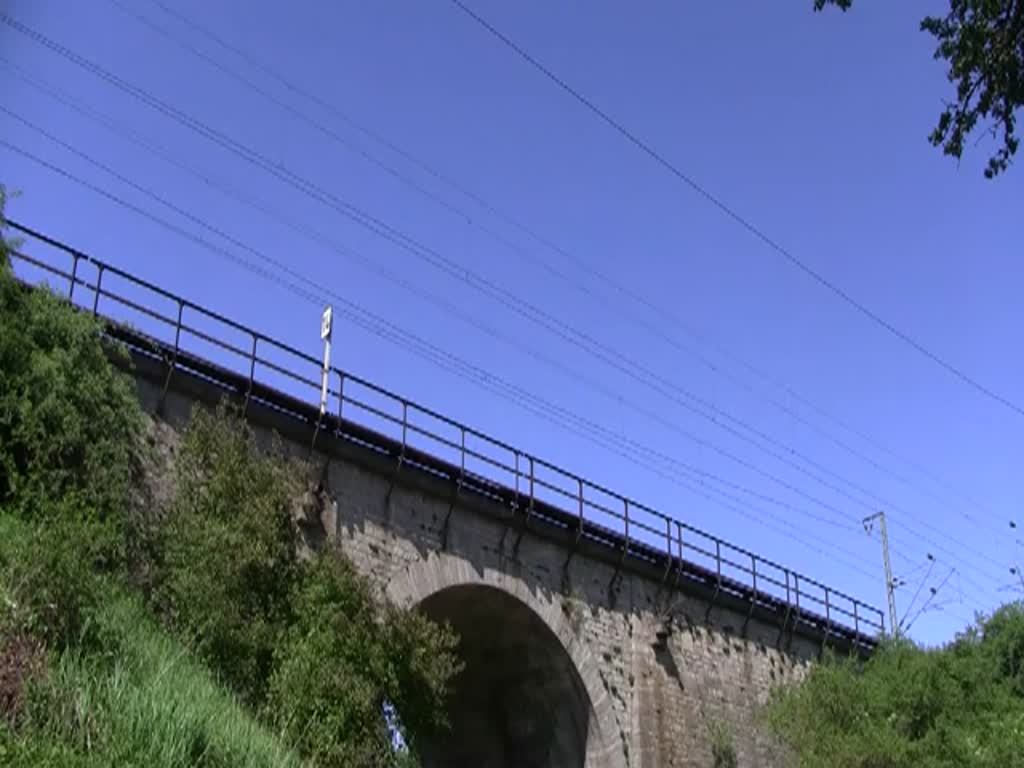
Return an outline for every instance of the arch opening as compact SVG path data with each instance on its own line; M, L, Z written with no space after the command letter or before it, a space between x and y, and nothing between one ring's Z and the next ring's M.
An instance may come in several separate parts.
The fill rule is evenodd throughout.
M574 663L557 636L531 608L502 589L481 585L461 585L445 588L423 599L418 608L431 619L448 622L460 637L459 652L465 667L456 679L450 708L451 730L437 743L423 745L423 763L428 768L585 768L588 732L592 709L587 692Z

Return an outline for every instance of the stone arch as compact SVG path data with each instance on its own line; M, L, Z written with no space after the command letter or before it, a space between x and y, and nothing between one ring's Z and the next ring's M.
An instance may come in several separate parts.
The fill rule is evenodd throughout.
M585 710L585 734L580 768L627 768L628 762L623 736L614 714L610 697L601 679L597 661L572 627L558 595L546 596L536 593L520 578L494 569L476 570L469 562L447 553L439 553L411 564L393 577L387 588L387 596L396 605L408 608L421 607L430 612L466 597L477 598L486 597L486 590L493 590L496 598L514 611L518 608L531 617L553 641L557 641L558 651L564 653Z

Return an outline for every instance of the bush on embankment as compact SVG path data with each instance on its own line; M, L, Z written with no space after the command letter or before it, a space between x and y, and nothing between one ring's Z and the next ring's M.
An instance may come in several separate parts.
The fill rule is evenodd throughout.
M301 757L251 714L180 644L170 638L148 615L140 599L110 586L102 591L102 601L93 615L99 646L90 650L72 647L51 656L45 674L38 674L26 692L27 698L15 727L0 735L0 764L34 766L139 766L166 768L220 767L272 768L304 765Z
M304 562L297 556L296 503L309 486L310 468L285 455L279 444L261 450L250 426L223 407L214 413L196 409L179 449L176 464L176 497L160 540L156 593L170 624L238 694L320 766L387 766L396 758L383 708L390 705L399 713L403 737L411 749L446 726L445 705L449 682L457 671L454 634L418 615L383 604L366 580L340 555L329 551Z
M301 559L292 511L310 473L306 465L259 446L250 428L228 408L195 412L175 463L175 491L167 510L140 510L136 490L144 464L144 423L130 378L110 364L100 324L45 290L26 291L13 277L0 230L0 764L67 766L145 765L149 768L188 766L386 766L415 764L416 747L445 727L445 701L451 677L458 671L453 634L418 615L392 609L335 551ZM410 751L394 750L394 718L386 722L384 710L395 712Z
M906 640L889 640L866 662L834 658L812 667L804 681L781 690L769 708L770 722L791 750L795 765L804 768L1019 768L1024 765L1024 603L1009 604L972 626L943 648L924 649Z

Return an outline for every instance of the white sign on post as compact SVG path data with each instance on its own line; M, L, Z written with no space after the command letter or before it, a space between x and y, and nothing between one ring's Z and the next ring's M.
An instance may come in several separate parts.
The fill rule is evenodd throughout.
M321 320L321 338L324 342L324 355L321 384L320 413L322 417L325 413L327 404L330 360L331 337L332 331L333 308L329 305L323 312Z
M323 312L321 322L321 339L329 342L332 330L333 307L327 306Z

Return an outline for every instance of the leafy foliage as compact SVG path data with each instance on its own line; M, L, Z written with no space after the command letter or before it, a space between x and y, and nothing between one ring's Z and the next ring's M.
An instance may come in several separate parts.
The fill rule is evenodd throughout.
M5 217L5 213L8 196L6 185L0 184L0 274L8 272L10 268L9 260L9 248L8 239L6 235L7 223Z
M956 100L945 106L928 140L948 155L958 158L962 156L965 141L983 119L992 121L989 129L994 137L1001 138L1001 146L990 158L984 174L991 179L1008 168L1019 146L1019 138L1016 133L1016 112L1024 103L1024 0L950 0L950 7L946 16L928 16L921 21L921 30L929 33L938 41L934 57L948 62L947 78L956 88ZM815 0L815 9L820 10L826 5L834 5L845 11L851 6L853 0Z
M925 650L905 640L891 640L864 663L832 659L813 668L804 682L781 691L769 710L772 725L792 750L800 768L991 768L1021 765L1024 740L1024 604L1009 604L971 628L944 648Z
M171 623L199 653L249 704L258 705L263 701L279 636L291 617L289 598L298 573L295 535L290 514L291 500L299 496L304 471L277 451L263 455L255 444L255 437L242 420L222 409L213 414L198 407L194 412L175 464L177 493L160 538L161 563L157 571L159 600Z
M269 709L284 732L292 734L301 751L322 766L391 766L404 759L393 748L392 735L383 715L387 706L400 712L403 736L413 755L417 743L447 725L444 704L449 681L457 671L454 635L417 614L379 607L368 584L342 558L326 555L311 563L297 588L295 607L296 620L278 651L278 664L272 680Z
M54 647L65 648L74 645L91 645L95 642L90 619L98 604L97 589L99 577L94 568L89 536L104 539L100 523L87 517L83 519L74 513L56 518L46 523L28 523L8 513L0 513L0 641L26 633Z
M44 289L26 291L7 269L0 271L0 493L0 506L24 517L42 522L75 517L102 524L89 530L101 540L90 539L96 556L110 566L125 557L130 490L138 465L142 417L131 379L110 365L97 320L69 308L56 294Z
M16 281L7 261L7 244L0 227L4 263L0 273L0 527L5 545L0 551L0 625L9 633L27 631L58 647L82 641L89 613L95 605L94 582L97 572L112 572L125 564L132 539L129 517L130 491L140 454L141 414L130 379L110 365L99 325L93 318L74 311L56 295L45 289L28 291ZM0 207L6 201L6 192L0 186Z
M232 411L222 407L215 414L196 409L178 456L176 498L163 534L160 594L170 621L229 684L289 737L302 754L322 766L390 766L403 757L395 751L383 708L389 703L398 710L406 740L411 747L443 727L448 683L457 670L454 635L417 614L397 610L378 600L370 586L339 553L327 551L307 561L299 561L292 503L301 496L310 472L303 464L286 458L279 449L262 451L252 430Z
M130 379L111 364L99 323L46 290L26 290L13 276L2 235L4 190L0 185L0 764L95 768L108 765L207 766L321 765L415 767L415 745L445 726L445 698L457 665L453 633L416 614L389 607L337 552L301 560L292 506L307 488L308 467L286 457L279 446L262 447L244 421L227 409L194 412L176 461L174 502L158 517L156 542L141 541L146 526L132 512L132 486L140 479L143 419ZM140 563L153 578L149 603L130 595L130 567ZM387 711L401 713L398 722L412 750L395 750ZM144 614L153 606L179 637L174 641Z
M33 683L22 726L13 731L0 724L0 765L105 768L109 766L146 766L150 768L298 768L303 764L299 756L240 706L189 653L160 630L159 626L146 614L141 601L105 584L96 619L97 633L104 638L104 654L70 650L54 657L48 674Z
M712 757L714 768L737 768L738 760L733 735L728 725L721 721L715 720L710 726Z

